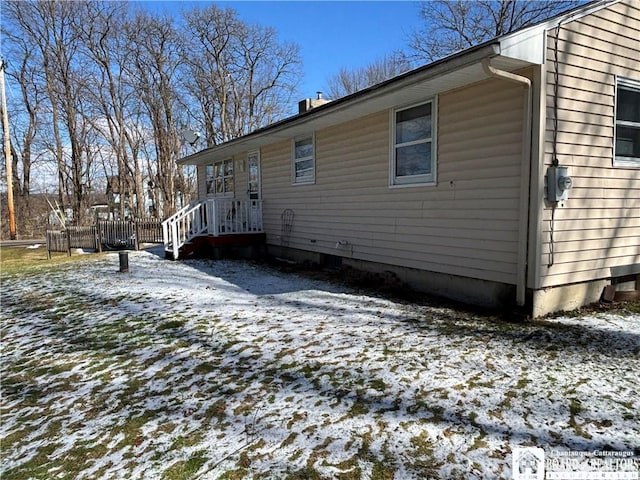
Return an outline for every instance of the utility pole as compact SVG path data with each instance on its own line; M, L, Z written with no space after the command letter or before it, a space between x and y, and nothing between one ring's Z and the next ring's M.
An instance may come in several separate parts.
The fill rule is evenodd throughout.
M7 201L9 217L9 222L10 240L16 240L16 226L13 193L13 169L8 117L6 102L5 85L4 78L5 64L4 59L0 59L0 88L2 115L2 121L4 133L4 142L7 183Z

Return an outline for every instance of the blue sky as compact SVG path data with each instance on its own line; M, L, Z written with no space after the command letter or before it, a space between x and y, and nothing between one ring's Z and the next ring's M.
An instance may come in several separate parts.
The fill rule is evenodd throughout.
M300 46L304 72L300 87L301 98L314 97L316 91L325 89L327 79L343 66L350 68L365 66L395 50L406 49L410 33L420 25L419 11L420 3L416 1L238 1L213 2L222 7L230 7L237 11L241 19L250 24L258 24L275 28L281 41L295 42ZM210 2L190 2L168 1L146 3L147 8L152 5L156 11L176 12L183 8L203 7Z

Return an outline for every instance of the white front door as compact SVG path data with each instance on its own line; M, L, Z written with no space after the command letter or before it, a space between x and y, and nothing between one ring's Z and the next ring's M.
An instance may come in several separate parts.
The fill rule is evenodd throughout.
M247 161L248 165L248 194L250 200L261 200L261 189L260 160L259 151L249 152Z
M249 213L250 223L250 228L256 230L261 229L261 181L260 160L259 151L248 152L247 165L248 163L248 194L250 202L250 209Z

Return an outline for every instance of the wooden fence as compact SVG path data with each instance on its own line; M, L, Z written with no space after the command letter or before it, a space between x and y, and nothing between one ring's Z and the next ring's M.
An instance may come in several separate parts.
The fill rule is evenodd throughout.
M105 249L133 249L138 250L140 243L163 243L163 238L161 221L157 219L139 219L131 221L109 221L99 220L95 226L70 226L61 231L46 230L47 253L50 259L51 252L65 252L70 255L73 248L91 249L98 251Z

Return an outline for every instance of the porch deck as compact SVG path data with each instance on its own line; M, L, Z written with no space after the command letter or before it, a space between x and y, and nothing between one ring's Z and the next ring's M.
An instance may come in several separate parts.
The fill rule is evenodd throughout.
M207 248L213 250L221 248L250 247L261 245L265 243L265 235L262 222L262 204L260 200L220 198L212 198L194 202L163 222L163 238L166 256L175 260L191 255L198 252L202 253Z

